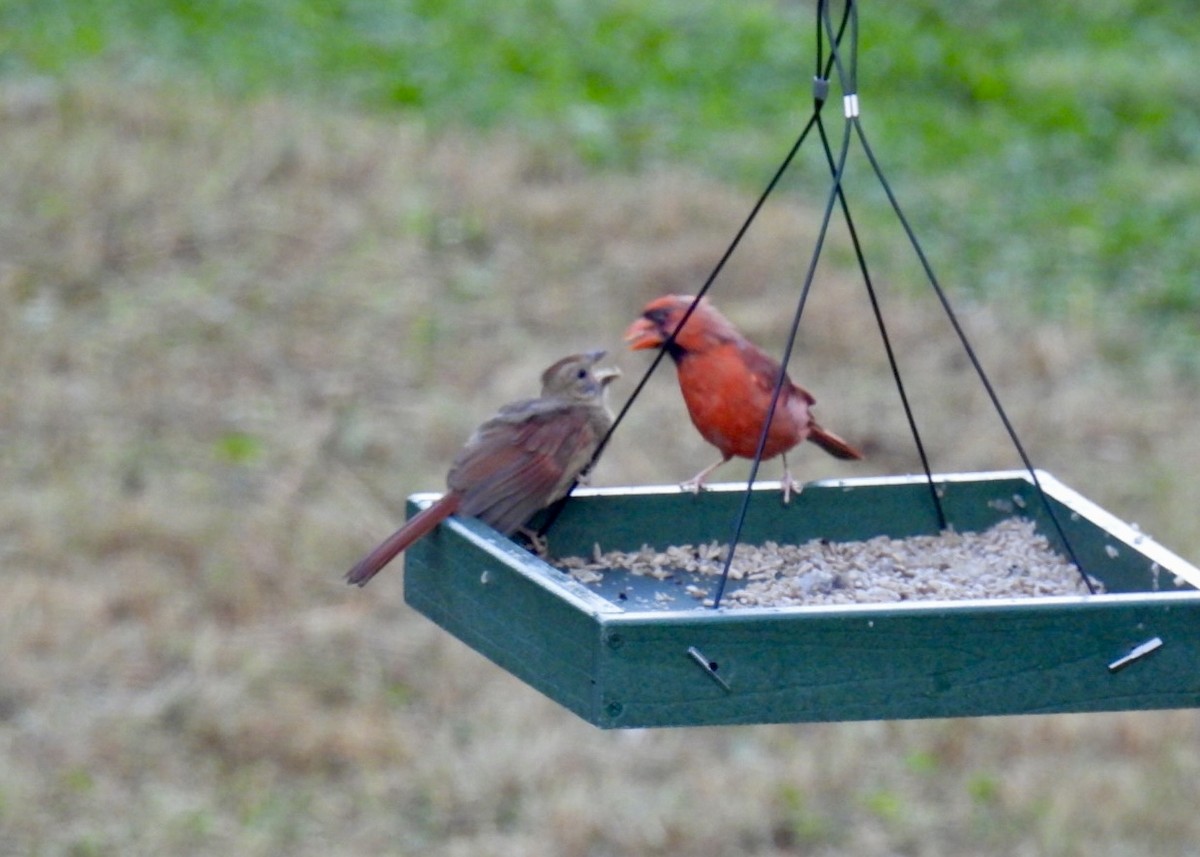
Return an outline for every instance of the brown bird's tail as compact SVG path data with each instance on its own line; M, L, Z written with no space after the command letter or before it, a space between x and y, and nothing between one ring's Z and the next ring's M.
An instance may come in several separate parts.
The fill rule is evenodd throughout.
M461 497L459 493L452 491L408 520L405 524L358 562L346 575L347 582L362 587L398 555L419 539L431 531L443 520L457 511Z
M822 428L813 421L809 427L808 440L814 443L831 455L840 459L851 459L858 460L864 457L862 453L839 436Z

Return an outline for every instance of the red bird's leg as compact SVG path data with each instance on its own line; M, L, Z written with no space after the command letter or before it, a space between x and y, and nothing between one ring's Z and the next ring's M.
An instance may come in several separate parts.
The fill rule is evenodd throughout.
M691 493L698 494L702 489L709 475L719 467L730 460L729 457L725 457L702 470L691 479L681 483L680 488Z
M785 505L789 504L793 491L798 496L803 489L803 483L792 476L788 467L786 457L786 453L782 454L783 470L782 484L783 502Z

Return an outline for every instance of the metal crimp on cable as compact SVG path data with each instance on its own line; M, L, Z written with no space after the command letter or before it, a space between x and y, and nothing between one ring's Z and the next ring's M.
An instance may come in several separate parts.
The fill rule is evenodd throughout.
M824 103L828 96L830 85L829 79L818 76L814 76L813 81L813 92L814 98L817 102Z
M859 107L859 101L857 93L851 93L844 96L844 108L846 119L858 118L860 114Z

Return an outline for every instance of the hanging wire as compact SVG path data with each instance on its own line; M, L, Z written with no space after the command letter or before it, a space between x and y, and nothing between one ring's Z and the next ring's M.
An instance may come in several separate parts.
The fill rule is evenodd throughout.
M839 187L838 192L840 206L846 223L856 257L864 282L892 375L926 480L940 531L947 529L947 520L938 490L935 484L928 455L918 427L902 376L876 291L868 269L865 256L843 188ZM833 154L823 123L819 123L818 128L828 164L832 175L835 169Z
M920 263L922 268L1004 428L1029 475L1045 511L1070 559L1078 571L1089 593L1095 594L1095 588L1077 556L1044 490L1035 468L1001 402L999 397L936 276L927 257L867 140L857 108L856 80L857 42L857 8L854 0L847 0L847 7L853 7L851 18L852 59L848 73L843 67L839 53L834 50L833 57L848 102L853 99L855 109L847 109L848 120ZM832 27L828 13L826 0L821 0L818 7L826 10L820 16L821 22L832 38ZM926 472L936 502L937 497L927 465ZM944 519L939 502L939 515ZM916 438L916 429L909 417ZM901 385L901 397L905 398Z
M842 90L846 119L840 153L835 165L818 107L814 115L832 175L832 187L811 263L803 286L768 413L752 465L747 489L736 521L734 534L713 599L713 608L719 607L747 513L752 493L749 489L756 479L769 428L781 390L803 308L810 290L813 273L824 242L834 201L841 200L856 252L909 424L921 458L941 529L945 529L946 520L915 420L912 413L877 300L845 200L842 185L851 131L858 139L956 333L1029 475L1046 513L1089 592L1095 594L1094 586L1080 563L1042 486L1036 471L1001 403L998 396L937 279L927 258L866 139L860 118L857 88L858 9L854 0L846 0L845 14L849 16L849 50L844 62L840 38L846 20L835 37L827 0L818 3L818 32L825 30L831 41L830 56ZM827 94L827 82L818 81L815 88L819 101Z
M988 397L1028 474L1043 507L1070 559L1078 571L1089 593L1095 594L1095 587L1079 560L1043 487L1030 457L1027 453L995 390L935 274L908 220L905 216L870 146L860 123L855 120L854 127L856 135L870 164L884 191L948 319L985 390Z
M846 0L838 27L834 28L828 0L818 0L816 38L817 48L813 111L807 123L698 292L679 323L669 335L613 421L580 477L590 472L631 407L665 357L702 297L707 293L732 256L813 129L817 128L831 176L831 185L814 249L804 280L764 422L718 584L712 600L714 609L719 607L746 520L769 431L781 395L802 316L828 232L835 203L841 207L903 409L926 476L940 529L945 529L948 523L904 383L843 187L851 138L857 138L939 301L1020 458L1060 540L1090 593L1095 594L1094 586L1079 561L1039 479L1037 472L932 268L868 141L860 120L857 87L858 38L858 12L856 0ZM839 152L835 158L821 114L828 95L830 72L835 70L843 96L845 120ZM565 496L550 509L538 533L542 536L552 527L579 480L574 481ZM849 46L844 59L842 43L849 29ZM828 59L824 56L826 35L830 43Z
M840 205L885 351L890 369L926 480L940 531L947 529L947 520L933 476L929 460L903 380L874 285L869 272L865 256L843 187L838 183L837 192ZM817 127L831 176L836 176L836 166L827 133L818 108ZM817 65L819 73L823 62L822 35L828 20L828 4L823 2L819 4L817 21L818 47ZM818 77L814 82L814 96L822 102L828 94L829 80ZM839 34L844 30L847 15L853 3L847 4ZM861 125L857 113L851 120L861 134ZM853 38L857 36L857 11L855 10ZM857 56L855 52L853 69L856 84Z
M744 221L699 290L679 323L660 347L649 365L620 409L579 478L573 481L565 496L551 506L538 530L538 536L544 536L557 520L572 492L593 468L619 426L655 371L666 357L680 332L700 301L710 289L738 248L770 196L774 191L791 165L812 130L816 126L821 105L818 104L802 130L775 171ZM821 67L820 58L823 54L820 29L818 27L818 79L827 77L831 69L832 57ZM845 31L850 10L848 5L834 41L840 41Z
M722 570L713 597L713 609L720 606L736 549L739 544L753 494L752 487L757 478L769 432L787 376L787 366L794 348L799 326L828 232L834 208L837 202L848 155L851 136L850 116L847 116L840 150L821 222L781 360L766 418L762 427L747 482ZM850 24L851 66L856 62L857 42L857 12L853 2L847 2L846 8ZM840 56L840 38L836 38L830 26L830 59L838 67L839 77L845 78ZM819 123L820 108L817 104L809 124ZM827 8L823 2L817 13L824 9L827 17Z

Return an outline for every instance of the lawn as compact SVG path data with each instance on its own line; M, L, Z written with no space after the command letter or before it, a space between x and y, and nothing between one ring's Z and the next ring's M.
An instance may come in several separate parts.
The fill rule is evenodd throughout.
M150 854L709 855L1182 854L1200 839L1192 798L1200 724L1193 711L600 733L523 686L405 607L398 564L360 592L340 574L401 517L407 493L438 488L463 437L501 402L532 393L538 371L567 351L607 345L627 375L613 391L621 403L647 360L621 350L620 331L652 295L701 283L796 131L806 95L781 118L782 71L806 81L809 12L787 5L522 4L495 22L452 2L438 16L404 4L60 4L0 6L0 378L0 854ZM1076 152L1031 112L1012 135L977 133L979 150L1026 151L1030 173L972 153L959 118L998 119L1023 86L986 98L984 51L958 50L983 95L944 97L936 79L917 81L903 68L946 68L935 54L968 35L1031 47L996 66L1033 80L1034 56L1094 70L1078 99L1102 102L1128 83L1113 60L1083 62L1089 45L1117 51L1120 32L1161 76L1188 46L1191 18L1150 9L1112 33L1093 22L1059 50L1049 45L1066 24L1005 8L1006 26L978 27L979 4L907 7L863 28L866 43L901 42L910 58L870 47L862 89L908 91L899 106L866 94L869 125L1013 420L1038 464L1189 558L1200 558L1197 530L1200 399L1186 360L1191 321L1113 273L1066 301L1010 272L974 286L960 274L988 257L1015 265L1053 234L1031 214L1022 238L967 241L975 215L1016 216L978 201L1000 194L1033 212L1070 200L1072 182L1129 182L1122 204L1162 220L1161 199L1139 182L1139 138L1179 172L1166 189L1187 199L1186 155L1155 135L1116 135ZM802 478L913 471L917 464L843 233L836 231L810 301L792 373L818 396L821 419L868 450L864 464L838 464L807 448L791 461ZM911 268L872 243L885 307L938 470L1014 467L1015 458L936 306ZM821 212L809 195L820 161L767 208L714 290L714 299L755 338L778 349ZM601 485L669 482L690 475L712 456L687 424L669 371L649 384L595 475ZM491 33L544 48L561 92L539 92L539 75L501 74ZM678 68L639 61L619 22L645 33L642 57L693 32L711 52L665 51ZM585 59L601 79L642 81L646 90L587 99L578 88ZM1137 252L1183 270L1185 242L1173 233ZM1161 127L1179 133L1191 81L1181 74ZM723 99L691 81L693 71L742 88ZM574 52L554 42L565 32L591 33ZM532 28L538 10L576 27ZM1167 95L1150 85L1129 111ZM387 72L403 56L422 74Z
M186 79L235 97L279 91L378 113L415 117L433 127L500 129L594 165L630 169L679 160L746 186L761 186L794 137L810 108L814 15L810 4L789 2L519 0L498 11L471 1L277 0L205 3L116 2L99 7L85 0L17 1L0 10L0 72L71 77L100 67L126 81ZM1175 358L1190 364L1200 323L1200 170L1200 79L1192 71L1200 23L1186 2L1072 4L1060 8L1025 2L923 2L862 5L860 84L865 123L926 242L954 283L965 291L1092 323L1132 326L1176 347ZM788 187L805 197L815 193L825 166L814 150ZM887 220L877 195L863 203L868 224L880 228ZM896 252L899 240L883 233L884 253Z

